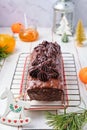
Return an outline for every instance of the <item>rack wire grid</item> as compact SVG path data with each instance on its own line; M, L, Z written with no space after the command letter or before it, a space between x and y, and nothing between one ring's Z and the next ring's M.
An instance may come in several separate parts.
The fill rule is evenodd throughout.
M0 72L4 64L5 60L0 60Z
M68 98L65 98L65 102L62 104L58 102L53 103L55 104L50 104L48 103L44 105L45 104L39 104L35 102L31 103L32 104L30 109L39 110L49 109L50 110L60 108L62 108L59 106L63 105L65 108L65 106L70 107L75 107L80 105L81 101L81 99L79 87L79 81L78 81L76 65L74 55L70 53L65 53L61 54L63 55L64 66L65 78L66 81L65 86L66 84L65 91L66 91L65 96L66 97ZM26 57L30 56L29 55L29 53L21 53L18 58L17 64L15 68L14 74L12 80L10 88L16 98L20 93L21 90L24 94L26 90L27 74L28 74L29 58L27 61L26 60ZM25 99L24 97L23 100L29 100L29 99L28 95ZM26 62L26 64L25 65L25 60ZM19 89L22 88L22 90ZM23 79L23 83L22 81Z

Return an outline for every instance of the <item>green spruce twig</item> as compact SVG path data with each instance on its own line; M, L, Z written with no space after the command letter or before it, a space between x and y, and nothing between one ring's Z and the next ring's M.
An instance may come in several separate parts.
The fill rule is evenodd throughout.
M6 53L6 49L9 47L5 46L2 48L0 48L0 60L1 60L9 56L10 53Z
M86 123L87 123L87 110L82 111L84 112L81 111L81 113L76 112L68 113L57 115L53 114L49 112L46 113L47 123L49 126L53 127L53 129L58 130L82 130L83 125Z

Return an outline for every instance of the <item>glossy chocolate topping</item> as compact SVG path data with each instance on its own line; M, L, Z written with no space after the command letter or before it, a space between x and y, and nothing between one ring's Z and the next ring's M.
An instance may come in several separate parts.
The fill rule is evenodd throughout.
M59 78L59 70L60 68L58 67L59 61L60 60L58 60L61 53L60 47L55 41L55 43L44 41L43 40L42 44L39 44L36 48L35 46L34 51L36 55L34 59L31 64L30 68L29 69L29 73L32 78L36 78L44 82L45 82L52 78L57 79Z

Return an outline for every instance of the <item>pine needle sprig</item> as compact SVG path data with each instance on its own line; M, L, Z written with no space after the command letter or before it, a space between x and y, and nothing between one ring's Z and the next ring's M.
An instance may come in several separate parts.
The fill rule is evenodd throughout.
M4 47L0 47L0 52L2 52L7 51L5 50L9 47L5 46Z
M49 126L53 127L53 129L60 130L82 130L83 124L84 126L86 122L87 124L87 110L82 111L84 112L79 113L77 112L67 113L56 115L49 112L46 113L47 123Z
M0 49L0 60L1 60L9 56L10 53L6 53L6 49L9 47L5 46L1 48Z

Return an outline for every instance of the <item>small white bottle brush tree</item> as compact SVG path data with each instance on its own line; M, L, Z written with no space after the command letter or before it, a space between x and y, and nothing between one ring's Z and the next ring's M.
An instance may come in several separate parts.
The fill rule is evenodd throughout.
M62 34L66 33L66 35L70 35L71 36L72 35L70 26L69 25L68 21L65 15L63 15L62 19L61 19L59 27L57 29L57 34L60 35L64 35Z

